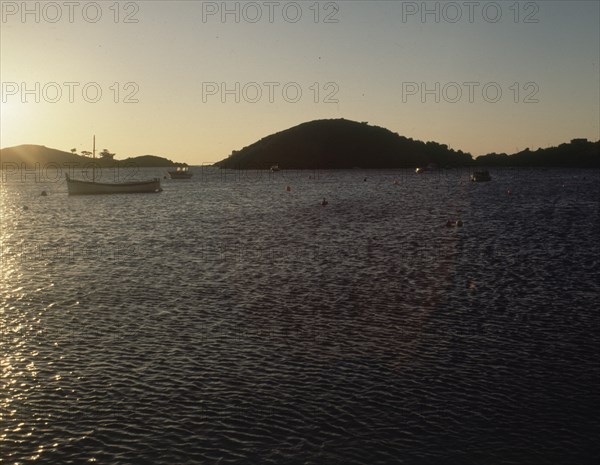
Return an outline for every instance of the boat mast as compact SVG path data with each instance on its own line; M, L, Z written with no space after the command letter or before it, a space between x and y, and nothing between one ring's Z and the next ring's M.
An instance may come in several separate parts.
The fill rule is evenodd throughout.
M95 182L95 134L93 137L93 158L94 160L92 165L93 167L93 178L92 182Z

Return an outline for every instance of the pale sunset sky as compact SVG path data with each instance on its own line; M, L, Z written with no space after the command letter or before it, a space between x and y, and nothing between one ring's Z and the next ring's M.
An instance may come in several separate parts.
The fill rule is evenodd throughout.
M512 1L488 2L316 1L284 2L121 1L25 2L1 1L0 78L2 85L0 148L33 143L63 150L91 150L92 136L96 134L98 148L117 153L117 158L152 154L195 165L217 161L267 135L313 119L340 118L369 122L414 139L436 141L478 156L490 152L508 152L557 145L575 138L600 139L600 1L556 1L520 2Z

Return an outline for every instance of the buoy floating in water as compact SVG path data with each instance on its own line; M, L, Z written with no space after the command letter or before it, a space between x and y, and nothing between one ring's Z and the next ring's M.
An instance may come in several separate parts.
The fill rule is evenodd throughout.
M23 206L23 210L27 210L30 208L27 206Z
M291 187L289 185L286 187L286 191L289 192L291 191Z
M324 206L328 205L328 202L324 197L321 203L322 206Z
M47 196L47 192L46 191L42 191L40 195L43 196Z
M462 227L463 225L463 221L460 219L456 220L456 223L455 223L457 227Z

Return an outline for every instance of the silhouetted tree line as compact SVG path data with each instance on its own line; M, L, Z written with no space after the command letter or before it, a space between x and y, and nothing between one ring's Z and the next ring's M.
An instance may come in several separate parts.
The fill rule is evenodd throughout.
M483 166L502 166L525 167L573 167L600 168L600 141L595 142L591 142L586 139L574 139L569 143L563 143L556 147L544 148L533 151L526 149L511 155L504 153L499 154L493 153L476 158L476 164Z

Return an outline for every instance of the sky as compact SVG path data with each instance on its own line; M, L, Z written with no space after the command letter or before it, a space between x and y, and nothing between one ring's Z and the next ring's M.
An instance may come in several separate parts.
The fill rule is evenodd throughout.
M63 150L91 150L94 134L98 150L107 149L119 158L152 154L195 165L215 162L269 134L315 119L344 118L381 126L406 137L442 143L475 156L557 145L575 138L600 139L600 1L499 1L495 2L313 1L216 2L214 1L75 1L39 2L1 1L0 28L0 148L33 143Z

